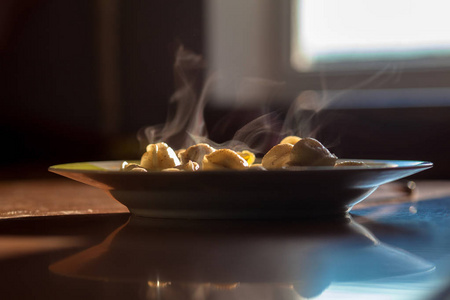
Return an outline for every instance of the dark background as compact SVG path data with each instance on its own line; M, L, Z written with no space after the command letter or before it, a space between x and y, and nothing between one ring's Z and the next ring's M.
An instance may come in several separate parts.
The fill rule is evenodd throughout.
M166 120L168 100L174 90L173 62L176 49L180 42L196 53L204 54L204 8L201 0L179 1L120 1L117 33L119 37L118 60L120 89L119 116L113 129L105 130L104 103L99 100L99 60L97 28L98 24L98 7L96 1L39 0L13 1L7 0L0 3L0 10L4 16L0 18L0 92L1 114L0 123L1 151L0 178L16 178L56 176L46 171L48 166L65 162L138 158L141 150L135 134L143 126L162 123ZM360 109L331 109L322 111L312 119L320 129L315 136L329 146L339 157L425 160L435 162L435 167L416 176L418 178L449 178L450 158L450 107L425 107ZM213 140L221 142L230 138L237 129L260 113L259 108L236 111L212 106L207 108L206 121ZM233 119L228 130L214 131L217 123L227 119ZM286 100L272 108L282 117L286 107Z
M0 98L1 104L0 135L3 140L0 153L2 174L7 177L45 175L48 165L74 161L119 159L139 155L139 145L135 137L139 127L165 122L168 100L174 89L172 66L177 45L181 41L192 50L201 53L202 47L202 1L120 1L119 25L117 29L119 39L120 97L121 101L119 105L120 117L113 129L105 133L102 115L102 103L99 99L99 58L96 32L98 8L95 1L38 0L12 1L0 2L0 9L9 17L0 24L2 30L0 54Z

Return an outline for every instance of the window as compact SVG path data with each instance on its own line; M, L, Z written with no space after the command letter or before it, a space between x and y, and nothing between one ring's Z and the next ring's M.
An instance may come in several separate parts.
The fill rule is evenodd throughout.
M292 7L292 20L291 61L294 68L299 71L307 71L316 70L325 66L329 70L368 69L380 67L384 63L401 63L402 67L411 68L446 66L450 65L450 19L447 14L450 9L450 2L445 0L431 0L427 1L413 0L338 0L294 0Z
M358 94L356 98L377 98L367 96L370 91L386 91L382 95L389 95L389 91L396 91L387 105L397 105L397 98L409 99L411 95L424 95L422 105L428 105L432 94L437 104L450 103L450 19L446 15L450 9L450 2L445 0L420 1L416 0L255 0L207 0L206 4L206 55L213 71L220 71L224 78L216 84L214 93L226 106L235 95L235 89L245 77L265 78L286 83L284 99L291 101L303 91L311 90L341 95L340 91L346 91L345 97L349 96L348 91L367 91L365 95ZM428 89L426 93L416 93L420 89ZM414 103L419 106L419 98Z

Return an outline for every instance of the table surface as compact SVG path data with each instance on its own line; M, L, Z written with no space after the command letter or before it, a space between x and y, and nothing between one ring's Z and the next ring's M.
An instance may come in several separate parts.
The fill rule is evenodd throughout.
M412 192L405 188L405 181L384 185L367 199L356 206L347 218L276 221L241 221L169 220L132 217L125 208L102 191L80 183L58 179L0 181L0 271L1 283L0 298L6 299L285 299L450 299L450 181L419 181Z

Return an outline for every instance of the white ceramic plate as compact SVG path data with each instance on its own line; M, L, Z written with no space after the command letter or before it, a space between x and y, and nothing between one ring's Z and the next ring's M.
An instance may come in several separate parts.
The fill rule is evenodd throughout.
M297 218L345 214L357 203L369 196L380 185L400 179L432 167L432 162L389 160L358 160L366 163L370 167L305 167L296 169L263 171L259 170L235 171L160 172L128 172L120 171L121 161L109 161L74 163L51 166L49 171L104 190L128 208L134 214L148 217L173 218L225 219L234 218L246 219L253 218Z

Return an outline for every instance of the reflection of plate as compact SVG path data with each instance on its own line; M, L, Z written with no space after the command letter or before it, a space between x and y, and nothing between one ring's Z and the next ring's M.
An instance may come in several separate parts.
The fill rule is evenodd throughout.
M224 294L222 298L199 296L194 299L303 299L299 297L276 297L282 291L309 297L317 296L333 282L352 282L423 273L435 269L432 264L410 253L382 243L366 229L349 218L325 220L263 222L251 221L163 220L131 217L129 222L118 228L101 243L56 262L49 267L52 272L65 276L94 280L147 283L150 290L159 289L160 296L150 299L193 299L185 296L192 290L203 289L205 293L215 293L220 289ZM258 292L262 289L275 296L264 297Z
M50 167L49 171L105 190L120 202L129 208L132 213L143 216L170 218L293 218L311 216L344 214L350 210L352 206L369 196L378 186L410 175L432 167L430 162L411 161L359 160L365 162L371 167L344 167L336 168L328 167L302 168L290 170L262 171L258 170L238 171L161 172L119 172L121 161L90 162L58 165Z

